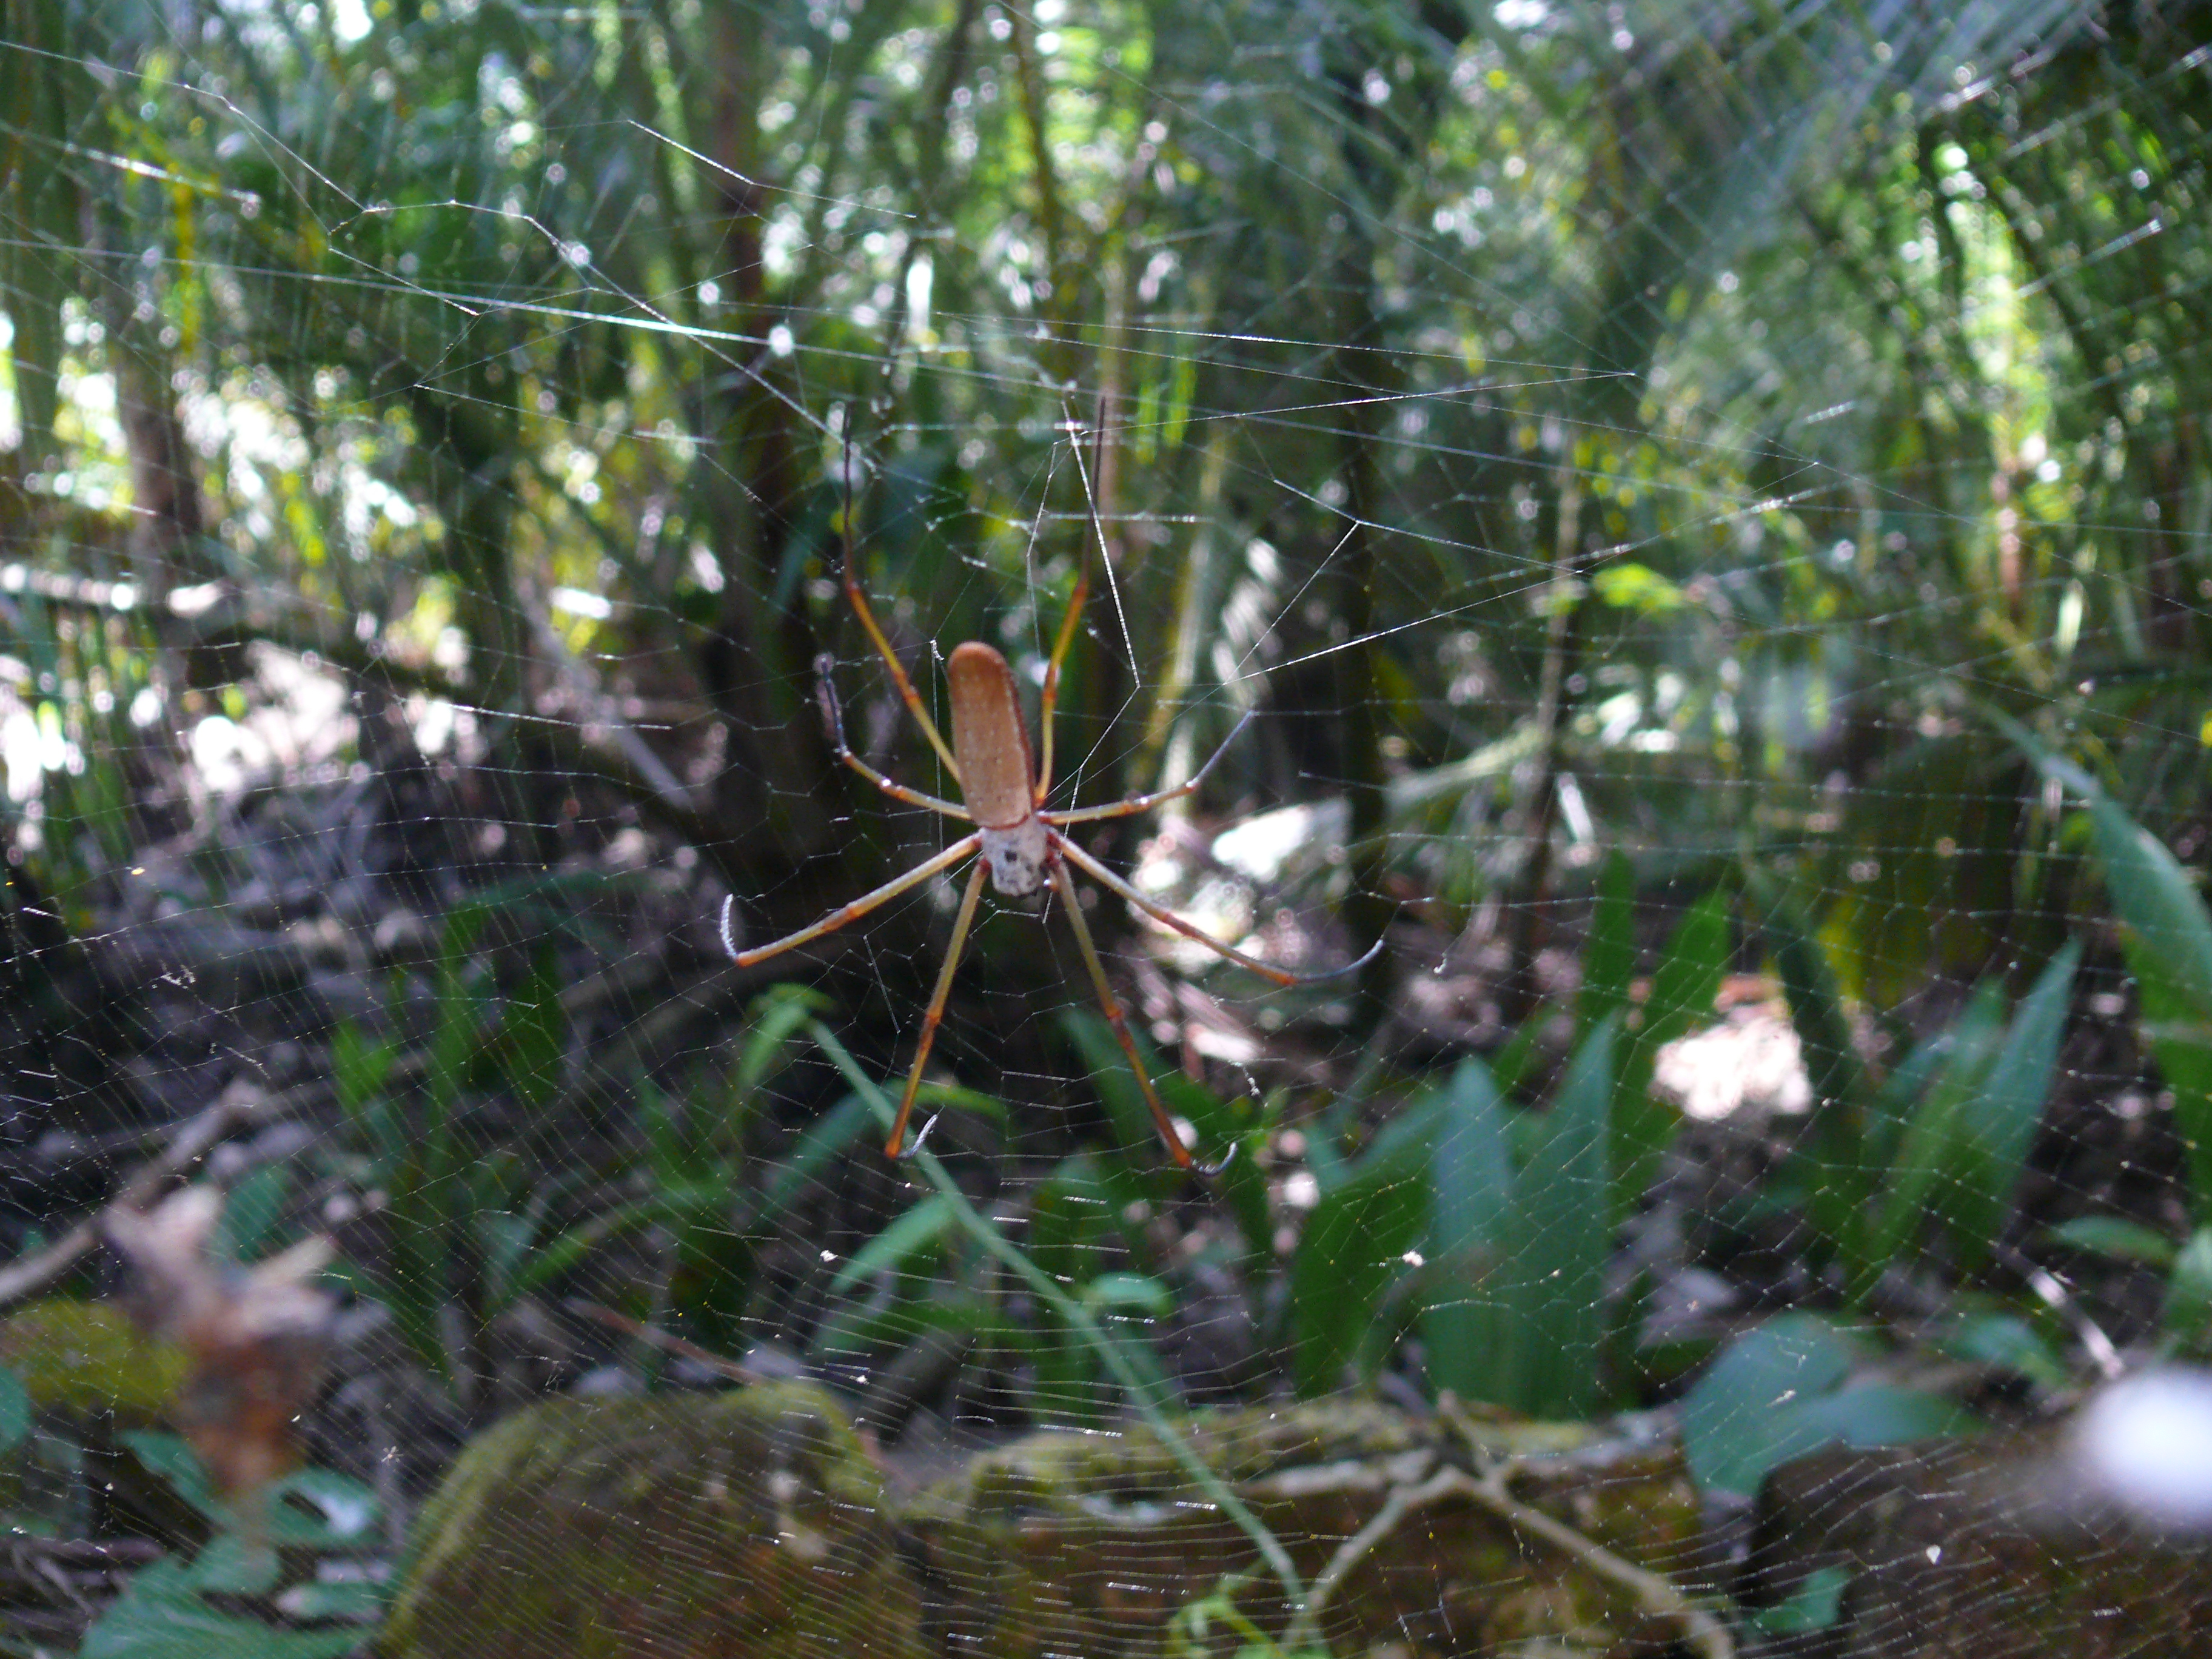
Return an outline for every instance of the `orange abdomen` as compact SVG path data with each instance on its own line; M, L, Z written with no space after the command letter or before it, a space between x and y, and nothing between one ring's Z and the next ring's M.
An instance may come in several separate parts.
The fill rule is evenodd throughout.
M946 673L950 690L953 751L959 768L964 803L980 827L1008 828L1026 821L1034 811L1035 764L1021 711L1013 671L1000 652L987 644L969 641L955 647L947 660Z

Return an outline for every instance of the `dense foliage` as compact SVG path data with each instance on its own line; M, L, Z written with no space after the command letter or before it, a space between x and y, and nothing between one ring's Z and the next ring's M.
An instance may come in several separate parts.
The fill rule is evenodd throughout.
M1699 1478L1745 1489L1795 1441L1737 1432L1772 1363L1858 1340L1820 1321L1653 1346L1636 1335L1663 1265L1616 1243L1686 1157L1656 1064L1741 979L1784 1008L1810 1073L1810 1108L1742 1175L1690 1184L1691 1249L1767 1256L1754 1302L1914 1319L1896 1330L2044 1384L2075 1374L2072 1327L2021 1289L2051 1250L2148 1261L2172 1285L2131 1334L2194 1343L2211 1299L2212 1084L2212 934L2193 873L2205 850L2212 504L2203 290L2212 276L2212 9L2022 1L1966 8L1620 3L760 4L1 0L0 716L8 872L0 1041L15 1144L58 1130L108 1152L9 1178L3 1237L27 1262L252 1051L262 1082L319 1128L238 1184L270 1243L321 1224L463 1424L508 1401L501 1322L555 1296L596 1298L720 1354L779 1343L894 1425L926 1397L1011 1422L1392 1376L1537 1413L1579 1413L1689 1389ZM1352 981L1262 1004L1100 905L1172 1111L1235 1164L1210 1188L1170 1176L1074 958L1019 915L982 922L924 1099L949 1114L919 1196L868 1149L944 949L948 906L913 902L758 973L726 966L713 915L769 940L917 863L942 836L839 768L815 702L822 659L866 757L921 790L948 789L836 581L848 550L927 699L953 641L993 641L1035 682L1081 574L1094 583L1059 700L1065 804L1176 787L1237 732L1162 842L1212 926L1366 966ZM2049 1150L2052 1091L2094 1073L2072 1121L2136 1087L2160 1137L2110 1186ZM1256 878L1211 861L1191 823L1292 802L1296 847ZM1939 1432L1949 1404L1863 1390L1807 1400L1821 1435ZM1116 820L1085 844L1126 868L1151 821ZM1201 1329L1230 1302L1243 1336L1146 1343L1134 1332ZM255 736L268 707L291 708L295 751Z

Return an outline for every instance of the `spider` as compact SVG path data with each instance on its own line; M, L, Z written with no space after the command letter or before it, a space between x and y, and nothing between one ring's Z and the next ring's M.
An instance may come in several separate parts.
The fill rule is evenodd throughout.
M1046 807L1052 783L1054 720L1062 664L1073 643L1089 589L1088 562L1079 573L1043 677L1040 697L1041 756L1033 754L1011 665L995 647L973 641L957 645L945 662L953 735L949 746L878 623L854 568L848 508L842 562L843 591L915 721L959 787L960 801L940 799L899 784L859 757L848 744L829 653L817 659L817 696L837 759L892 799L975 826L974 830L912 869L797 931L753 950L739 950L732 929L733 899L726 896L720 916L721 943L738 967L747 968L839 930L894 898L980 853L965 887L884 1153L896 1161L917 1154L937 1120L931 1118L908 1148L907 1127L987 877L1003 897L1029 899L1049 882L1065 911L1102 1012L1132 1067L1162 1141L1179 1167L1208 1176L1219 1173L1235 1151L1213 1165L1199 1164L1183 1145L1136 1048L1074 890L1071 865L1156 921L1280 986L1329 979L1355 971L1373 957L1380 944L1347 968L1303 975L1259 960L1223 942L1143 895L1063 833L1068 825L1134 816L1195 790L1250 720L1249 712L1196 773L1177 787L1098 805L1062 810Z

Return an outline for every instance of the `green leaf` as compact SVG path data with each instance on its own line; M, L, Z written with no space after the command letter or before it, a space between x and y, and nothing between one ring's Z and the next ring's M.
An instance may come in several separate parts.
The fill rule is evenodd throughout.
M1579 1044L1607 1019L1626 1021L1636 962L1634 921L1634 869L1627 856L1617 849L1607 854L1601 871L1589 938L1584 951L1576 1014L1576 1040Z
M1495 1400L1501 1386L1496 1366L1503 1353L1501 1314L1489 1285L1504 1215L1513 1194L1513 1176L1508 1158L1503 1108L1488 1072L1477 1059L1462 1060L1443 1092L1444 1109L1432 1145L1429 1176L1431 1210L1426 1248L1428 1270L1421 1324L1430 1383L1472 1399Z
M323 1550L357 1547L372 1534L380 1508L373 1490L362 1482L331 1470L311 1467L297 1470L272 1484L264 1494L267 1509L263 1522L269 1543ZM215 1524L218 1533L228 1530L239 1518L234 1508L215 1492L199 1457L179 1436L137 1430L118 1437L144 1467L167 1482L185 1501Z
M1918 1042L1883 1081L1873 1100L1865 1136L1865 1156L1872 1167L1887 1170L1893 1162L1916 1106L1925 1097L1948 1057L1954 1045L1950 1029L1930 1034Z
M2043 1236L2050 1243L2112 1260L2166 1268L2172 1267L2179 1251L2168 1237L2139 1222L2114 1216L2085 1216L2046 1229Z
M1846 1389L1802 1401L1784 1417L1783 1462L1834 1443L1857 1448L1880 1447L1966 1434L1978 1429L1978 1421L1955 1401L1934 1392L1889 1385L1872 1385Z
M1619 1019L1612 1016L1590 1033L1572 1057L1553 1103L1544 1115L1498 1228L1498 1291L1504 1321L1497 1401L1534 1416L1577 1417L1585 1414L1597 1397L1597 1359L1603 1334L1603 1274L1612 1241L1608 1146Z
M550 947L539 953L530 975L507 1002L494 1046L501 1072L517 1096L534 1108L546 1105L560 1085L566 1051L568 1021L560 1000L562 986L557 955Z
M1091 1280L1106 1253L1109 1237L1117 1231L1110 1200L1093 1159L1082 1153L1064 1160L1036 1188L1031 1198L1027 1243L1032 1261L1063 1286L1076 1290Z
M1681 1416L1684 1447L1692 1475L1702 1488L1750 1497L1777 1461L1775 1419L1783 1408L1801 1398L1825 1394L1841 1382L1865 1352L1860 1340L1816 1315L1786 1313L1741 1335L1725 1347L1684 1398Z
M1851 1041L1850 1024L1828 957L1796 907L1765 872L1753 869L1745 872L1745 891L1766 912L1760 925L1775 960L1809 1078L1812 1097L1810 1130L1798 1143L1802 1180L1810 1198L1806 1213L1822 1255L1840 1258L1850 1272L1847 1292L1855 1302L1870 1289L1881 1263L1869 1249L1864 1232L1873 1174L1864 1161L1864 1139L1872 1095Z
M2087 801L2112 911L2123 926L2123 951L2140 988L2141 1025L2174 1098L2174 1120L2189 1154L2193 1206L2199 1219L2212 1220L2212 915L2191 875L2162 842L2142 827L2088 773L2059 755L2001 710L1984 713L2048 777Z
M2045 1388L2066 1388L2073 1380L2068 1370L2032 1325L2018 1316L2008 1313L1984 1312L1962 1314L1948 1328L1937 1333L1935 1340L1939 1351L1957 1358L2015 1374Z
M228 1190L210 1249L221 1260L246 1265L267 1254L291 1192L291 1173L283 1164L269 1164L252 1171Z
M1917 1242L1922 1221L1958 1164L1960 1144L1970 1135L1972 1109L1997 1056L2002 1030L2002 987L1994 978L1982 981L1948 1032L1944 1068L1909 1119L1886 1182L1886 1195L1868 1246L1876 1264L1905 1255Z
M799 1197L815 1188L830 1164L847 1155L866 1133L870 1121L867 1103L855 1094L810 1124L789 1156L775 1167L746 1216L750 1225L758 1227L782 1214Z
M356 1626L313 1631L288 1631L219 1610L203 1599L195 1571L164 1559L135 1574L123 1593L86 1632L78 1659L339 1659L362 1645L362 1632Z
M1612 1143L1615 1218L1625 1218L1656 1176L1661 1160L1680 1126L1680 1113L1674 1104L1654 1099L1650 1086L1659 1049L1711 1018L1730 953L1729 894L1717 889L1692 906L1671 937L1656 968L1639 1022L1623 1044L1614 1099Z
M2197 1230L2179 1253L2168 1281L2161 1321L2166 1333L2192 1348L2201 1346L2212 1329L2212 1226Z
M265 1543L251 1543L236 1533L222 1533L212 1538L186 1571L196 1589L231 1594L254 1595L268 1592L278 1583L282 1569L276 1551Z
M831 1295L841 1293L876 1273L899 1266L923 1250L941 1244L956 1224L951 1204L941 1194L924 1198L896 1218L841 1264L826 1287Z
M732 1074L731 1092L734 1101L749 1097L781 1066L792 1040L811 1018L828 1010L830 1000L821 994L799 985L779 984L755 1001L750 1009L743 1046Z
M1334 1188L1322 1194L1309 1216L1291 1263L1289 1303L1294 1385L1302 1397L1316 1397L1341 1386L1345 1367L1358 1352L1392 1283L1407 1269L1406 1255L1421 1238L1429 1217L1428 1147L1423 1139L1401 1136L1370 1149Z
M1680 586L1643 563L1626 562L1607 565L1591 578L1591 586L1599 600L1612 607L1636 611L1646 616L1662 616L1680 609L1688 602Z
M1071 1008L1062 1015L1062 1029L1079 1051L1127 1159L1150 1172L1156 1194L1168 1182L1178 1188L1185 1178L1168 1162L1145 1101L1124 1054L1104 1019L1086 1009ZM1196 1131L1198 1156L1209 1159L1253 1126L1244 1113L1179 1070L1161 1067L1142 1036L1133 1037L1157 1090L1171 1114L1188 1120ZM1265 1180L1254 1159L1240 1152L1212 1182L1213 1196L1234 1217L1245 1243L1248 1262L1271 1260L1273 1226Z
M356 1118L381 1092L398 1053L396 1042L371 1044L360 1027L351 1020L341 1023L333 1031L331 1053L333 1085L342 1110L349 1119Z
M191 1506L216 1524L219 1529L228 1527L232 1520L228 1505L215 1493L199 1458L179 1436L148 1431L125 1431L118 1437L149 1471L161 1478Z
M1866 1448L1963 1433L1979 1425L1957 1402L1929 1392L1883 1385L1838 1389L1838 1386L1865 1351L1861 1340L1814 1315L1784 1315L1739 1337L1726 1348L1685 1399L1682 1417L1685 1447L1693 1477L1704 1489L1753 1498L1764 1477L1778 1465L1835 1443Z
M276 1598L276 1606L289 1617L302 1621L344 1620L358 1625L376 1622L392 1597L392 1586L366 1578L350 1578L327 1582L312 1580L291 1587Z
M33 1416L30 1398L21 1381L10 1368L0 1364L0 1452L8 1451L23 1441L29 1432Z
M1083 1287L1081 1299L1085 1305L1094 1310L1133 1310L1156 1318L1166 1318L1174 1310L1172 1293L1158 1280L1149 1276L1127 1273L1111 1273L1099 1277Z
M1507 1100L1525 1096L1540 1059L1542 1036L1556 1009L1550 1004L1540 1004L1532 1011L1507 1041L1491 1058L1491 1073L1499 1095Z
M1850 1573L1842 1567L1832 1565L1815 1568L1789 1598L1778 1604L1753 1612L1749 1621L1759 1632L1771 1638L1800 1637L1833 1627L1840 1617L1842 1595L1850 1582Z
M276 1514L270 1528L271 1541L315 1549L356 1549L372 1539L381 1507L373 1489L358 1480L327 1468L308 1465L280 1480L272 1489Z
M2013 1206L2036 1129L2041 1122L2057 1062L2081 947L2077 940L2063 947L2016 1009L2002 1045L1951 1148L1947 1181L1938 1197L1938 1211L1948 1223L1962 1265L1972 1272L1985 1265Z

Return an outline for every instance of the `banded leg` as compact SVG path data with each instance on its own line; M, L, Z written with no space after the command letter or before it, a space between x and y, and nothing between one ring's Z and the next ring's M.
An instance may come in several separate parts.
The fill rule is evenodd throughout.
M737 966L744 969L837 930L976 852L981 846L981 834L970 834L913 869L830 913L817 922L766 945L748 951L738 950L732 929L733 899L726 896L721 914L720 933L725 949Z
M1121 1006L1112 990L1064 860L1055 858L1050 862L1053 883L1066 913L1103 1013L1127 1059L1154 1121L1157 1133L1179 1167L1208 1177L1218 1174L1234 1155L1234 1144L1221 1160L1210 1165L1199 1164L1182 1142L1172 1117L1162 1102L1127 1026Z
M926 1123L909 1150L904 1147L905 1130L948 999L950 990L978 903L988 863L979 859L972 872L957 913L951 940L926 1015L920 1039L885 1150L886 1156L896 1161L920 1152L935 1121L934 1116Z
M818 702L838 760L892 798L965 822L973 822L972 816L963 805L899 785L861 760L849 747L842 722L842 708L831 677L835 659L825 653L817 660Z
M1040 763L1033 799L1036 805L1041 807L1049 794L1053 775L1055 715L1062 665L1071 648L1089 592L1089 547L1087 542L1084 556L1079 566L1078 579L1048 662L1041 690L1039 707Z
M846 518L842 533L842 577L844 593L883 660L904 705L957 783L961 779L957 763L878 623L854 571L852 521L853 506L851 443L848 430L844 453Z
M1152 900L1055 830L1047 826L1048 842L1094 878L1152 918L1224 957L1282 986L1324 981L1353 973L1372 960L1383 946L1380 940L1359 958L1343 967L1308 975L1272 965L1242 952Z
M1040 816L1049 824L1060 825L1139 815L1157 805L1189 793L1197 789L1254 716L1249 709L1231 733L1190 779L1170 788L1094 807L1040 812Z

